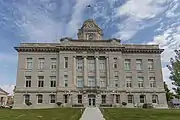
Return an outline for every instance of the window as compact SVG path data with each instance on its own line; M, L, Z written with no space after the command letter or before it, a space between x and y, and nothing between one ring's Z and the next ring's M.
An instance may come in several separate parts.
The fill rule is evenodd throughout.
M126 87L131 88L132 86L132 77L131 76L127 76L126 79Z
M128 71L131 69L131 60L129 59L125 59L124 64L124 68L127 72Z
M64 57L64 68L68 68L68 57Z
M104 59L100 59L99 62L99 69L101 70L105 70L105 63L106 63Z
M142 59L136 59L136 70L142 70Z
M39 78L38 83L38 87L44 87L44 76L38 76L38 80Z
M153 63L153 59L148 59L148 69L151 70L152 70L154 66Z
M27 64L26 68L28 69L32 69L32 58L28 58L26 59L27 63L26 66Z
M44 58L39 58L39 64L38 69L44 69Z
M158 96L156 95L152 95L152 103L158 103Z
M68 87L68 75L64 75L64 86L67 87Z
M138 77L138 87L140 88L144 87L144 77Z
M64 95L64 103L68 103L68 95Z
M56 76L51 76L50 79L51 79L50 83L51 87L56 87Z
M117 66L117 58L114 58L113 62L114 60L113 64L113 68L115 68L116 70Z
M77 59L77 69L78 71L82 71L83 69L83 59Z
M30 95L26 94L25 96L24 94L24 103L26 103L30 102Z
M51 58L52 63L51 68L52 69L56 69L56 58Z
M82 95L78 95L78 103L82 103Z
M140 103L145 103L146 101L146 96L144 95L140 95Z
M37 95L37 99L38 99L37 103L43 103L43 95Z
M119 82L118 72L116 71L114 74L114 86L117 87L119 86L118 82Z
M26 79L26 87L31 87L31 76L27 76L25 77Z
M102 96L102 104L105 104L106 102L106 95L102 95L101 98Z
M149 78L150 84L151 89L152 88L156 87L156 84L155 77L151 77Z
M95 87L95 77L93 76L88 76L88 87Z
M120 103L120 95L116 95L116 103Z
M106 77L104 76L100 76L100 87L106 87Z
M56 102L55 98L56 99L55 95L50 95L50 103L55 103Z
M128 95L128 103L133 103L134 100L133 95Z
M94 71L95 69L95 60L93 59L88 59L88 70L90 71Z
M77 76L77 87L82 88L84 86L83 83L84 85L83 80L83 76Z

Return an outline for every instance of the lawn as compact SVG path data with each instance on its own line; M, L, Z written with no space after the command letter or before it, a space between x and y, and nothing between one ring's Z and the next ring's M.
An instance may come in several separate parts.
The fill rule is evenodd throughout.
M79 120L79 119L81 116L81 109L71 108L59 108L55 109L45 109L29 110L17 110L11 109L13 110L9 109L0 109L0 120Z
M101 110L103 114L105 119L108 120L180 120L180 110L173 110L157 109L129 109L121 108L123 109L117 108L108 108L104 109L101 109Z

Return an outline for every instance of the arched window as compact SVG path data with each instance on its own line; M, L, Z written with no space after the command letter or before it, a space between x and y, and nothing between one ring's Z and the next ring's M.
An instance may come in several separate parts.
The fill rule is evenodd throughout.
M24 97L24 103L26 103L30 102L30 95L29 94L25 94Z
M152 95L152 103L158 103L158 95Z
M50 103L55 103L56 101L56 96L53 94L51 94L50 97Z
M145 103L146 101L146 96L144 95L140 95L140 103Z
M135 96L131 95L126 96L128 97L128 103L133 103L134 101L134 97Z
M43 95L39 94L37 96L37 103L43 103Z

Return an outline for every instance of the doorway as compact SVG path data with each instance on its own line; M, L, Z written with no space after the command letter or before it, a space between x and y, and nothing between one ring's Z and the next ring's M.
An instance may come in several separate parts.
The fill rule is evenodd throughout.
M92 94L90 94L89 93L88 98L89 102L88 100L89 106L96 106L96 95Z

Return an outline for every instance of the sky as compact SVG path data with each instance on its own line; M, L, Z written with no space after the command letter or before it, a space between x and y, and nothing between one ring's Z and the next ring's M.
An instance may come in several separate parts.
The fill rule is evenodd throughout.
M90 18L95 20L99 26L103 29L104 35L103 39L115 38L121 39L122 43L141 44L159 44L160 48L165 49L161 56L162 62L163 79L166 81L169 87L173 88L169 79L169 71L166 66L169 64L169 59L174 56L174 50L179 49L180 41L180 0L0 0L0 77L0 87L12 94L12 91L16 81L18 55L13 47L18 46L22 42L59 42L59 38L66 37L77 38L77 30L80 28L84 21ZM87 8L86 5L91 5L91 8Z

